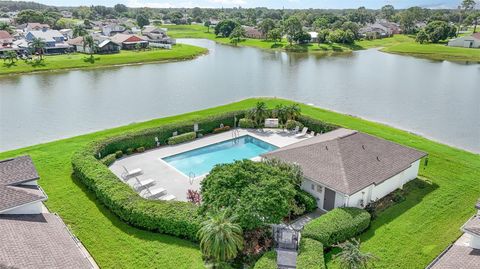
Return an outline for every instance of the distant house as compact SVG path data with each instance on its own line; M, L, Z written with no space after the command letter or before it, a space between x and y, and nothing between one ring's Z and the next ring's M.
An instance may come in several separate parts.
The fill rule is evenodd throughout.
M73 30L71 29L63 29L59 30L60 34L61 32L63 36L67 39L73 38Z
M4 54L5 51L14 50L14 44L13 46L14 39L10 34L10 33L6 31L0 30L0 55Z
M45 31L50 29L50 26L48 24L34 23L27 23L25 27L24 32L37 31Z
M67 52L71 47L66 43L66 39L63 34L56 30L43 30L41 31L31 31L26 34L25 38L27 42L31 42L34 38L38 38L43 40L46 44L45 49L45 54L56 54L63 53Z
M448 42L448 46L455 47L474 48L480 48L480 33L474 33L474 34L466 36L459 37L451 40Z
M61 17L68 18L72 18L72 14L73 16L72 12L64 10L59 13L63 16Z
M112 36L116 34L124 32L127 29L123 26L115 23L111 23L111 24L104 25L101 27L101 31L103 35L108 36Z
M360 36L365 38L372 39L389 37L393 35L393 30L389 28L378 22L374 22L376 23L369 24L359 29L359 32Z
M37 171L33 164L32 159L27 155L0 161L0 267L7 268L99 268L78 239L74 238L62 220L55 214L49 213L43 202L47 199L47 195L37 183L39 176Z
M309 35L310 33L311 38L310 42L313 43L318 43L318 33L316 32L311 31L313 32L308 32Z
M421 158L425 157L426 153L391 142L374 136L348 129L338 129L333 131L298 142L263 155L267 159L278 159L299 165L304 173L304 178L301 188L317 198L317 204L319 208L328 211L338 207L357 207L364 208L367 204L382 198L417 177Z
M121 34L117 34L113 36L112 35L111 39L113 42L121 46L121 48L127 50L131 50L136 49L138 45L140 48L144 48L148 47L149 43L147 40L141 37L136 35Z
M0 23L4 23L10 25L12 23L12 19L8 18L0 18Z
M264 38L265 36L256 28L248 26L241 26L243 27L245 31L245 35L247 38L260 39Z
M148 41L150 46L157 47L164 47L171 48L171 45L176 44L176 40L171 38L167 35L167 29L163 28L158 28L154 26L147 26L143 29L142 34L143 34L142 38ZM165 45L170 45L168 46L163 46Z
M479 268L480 262L480 199L475 206L477 211L475 215L470 218L462 227L461 230L463 234L460 238L439 255L431 264L426 267L426 269L446 269L455 268L462 269Z
M119 53L121 46L115 43L109 39L107 38L99 37L94 35L92 36L97 46L95 53L100 54L108 54ZM85 39L82 37L77 37L67 41L70 46L74 47L76 52L86 53L90 54L90 48L85 46L85 48L83 40Z
M402 30L399 24L397 23L388 21L384 19L380 19L382 20L376 20L378 21L376 22L385 27L391 31L392 35L395 34L401 34L402 32Z

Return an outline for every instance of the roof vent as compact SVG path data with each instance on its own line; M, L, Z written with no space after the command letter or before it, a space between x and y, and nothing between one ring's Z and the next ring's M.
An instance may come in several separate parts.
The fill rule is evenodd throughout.
M362 145L363 150L367 149L366 148L365 145Z
M328 152L328 146L326 144L325 148Z
M379 160L380 162L379 156L376 157L378 162Z

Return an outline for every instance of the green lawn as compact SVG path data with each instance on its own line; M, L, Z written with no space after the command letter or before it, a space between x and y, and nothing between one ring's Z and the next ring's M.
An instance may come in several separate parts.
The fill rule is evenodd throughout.
M405 201L387 209L372 223L372 228L362 235L363 250L371 252L380 258L377 264L379 268L423 268L449 244L460 235L459 227L474 213L473 203L480 197L480 155L471 153L451 147L384 125L337 113L308 106L302 105L302 113L330 123L358 130L375 135L428 152L429 160L428 166L421 167L420 175L430 183L413 188ZM202 268L201 255L196 244L175 238L137 229L127 226L96 201L93 195L71 177L72 170L70 162L72 153L93 140L122 133L128 130L141 129L192 118L252 107L260 99L249 99L236 103L177 116L159 119L38 145L12 151L0 153L0 159L26 154L31 155L41 177L40 184L49 196L47 205L51 211L58 212L91 253L102 268ZM263 99L271 107L279 103L289 103L289 101L277 99Z
M370 40L365 40L357 41L354 45L332 44L311 44L298 46L298 51L313 53L329 54L346 53L357 50L383 47L382 51L392 53L412 56L437 60L463 61L480 62L480 50L463 48L447 47L443 44L422 44L416 43L413 37L405 35L396 35L389 38ZM226 38L216 38L212 28L208 34L206 31L206 27L197 25L165 25L169 30L169 35L176 38L203 38L213 40L222 44L230 44L230 39ZM284 41L277 43L256 39L246 39L237 45L242 46L254 47L263 49L284 50L288 42Z
M94 55L95 61L91 62L89 55L77 53L73 54L46 56L44 60L39 64L29 63L20 60L11 65L7 62L0 62L0 75L16 73L22 73L40 71L77 68L95 68L116 65L150 62L181 60L191 59L207 51L206 49L194 46L182 44L174 45L172 50L157 49L145 51L122 51L118 54L102 55Z

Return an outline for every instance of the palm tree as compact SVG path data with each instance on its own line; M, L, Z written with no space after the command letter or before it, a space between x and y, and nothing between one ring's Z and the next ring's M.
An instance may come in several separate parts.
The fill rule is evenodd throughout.
M257 126L260 126L263 121L268 117L269 112L267 107L265 103L263 102L257 102L256 106L252 111L253 117L254 115L254 120Z
M287 120L295 120L300 114L301 110L299 104L293 104L291 105L286 107L286 112Z
M243 236L242 229L238 224L234 223L234 218L228 216L227 210L224 210L215 214L210 214L208 219L203 222L202 223L197 235L200 241L200 247L204 256L211 260L213 268L221 268L228 261L235 258L240 250L243 248Z
M84 36L88 34L88 33L84 26L81 25L77 25L73 27L73 37L75 37Z
M15 51L9 50L11 51L6 51L4 57L4 61L9 60L11 65L12 64L17 60L17 53Z
M2 22L0 22L0 30L7 31L8 33L12 34L14 33L13 29L9 24Z
M38 53L40 55L40 59L43 59L44 49L46 47L46 43L40 38L36 38L34 37L28 44L31 49L32 49L34 53Z
M94 40L92 36L88 35L84 35L86 36L83 36L83 49L85 52L87 47L89 50L90 58L93 59L93 55L96 51L97 47L97 45Z
M341 248L343 252L337 253L339 254L334 255L334 260L335 259L340 263L340 267L346 269L365 269L369 267L373 262L373 260L377 259L373 254L369 253L362 253L360 250L360 241L354 238L350 241L347 241L343 243L334 246Z
M278 118L281 124L284 124L286 122L287 118L287 107L285 106L286 105L280 104L276 106L274 110L275 112L276 117Z

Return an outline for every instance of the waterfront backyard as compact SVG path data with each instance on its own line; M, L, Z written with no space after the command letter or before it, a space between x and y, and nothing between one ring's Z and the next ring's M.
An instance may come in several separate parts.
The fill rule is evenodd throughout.
M380 213L372 223L372 227L361 236L363 250L373 253L381 259L376 264L381 268L423 268L449 244L460 235L459 226L473 214L472 205L477 198L480 187L476 179L480 177L480 158L478 154L471 153L438 143L407 132L380 124L301 104L302 114L336 125L357 130L430 153L428 165L420 169L421 184L409 189L405 201L391 207ZM153 262L169 268L203 268L203 263L197 245L177 238L140 230L126 225L96 200L93 194L72 176L71 158L74 152L82 148L91 141L122 134L128 131L140 130L186 120L190 121L224 112L251 108L260 99L249 99L219 107L112 129L7 152L0 153L1 159L22 154L31 155L42 179L40 184L49 195L47 205L51 211L58 212L90 252L101 267L131 268L136 267L151 267ZM272 108L279 103L292 104L288 101L279 99L262 99Z

